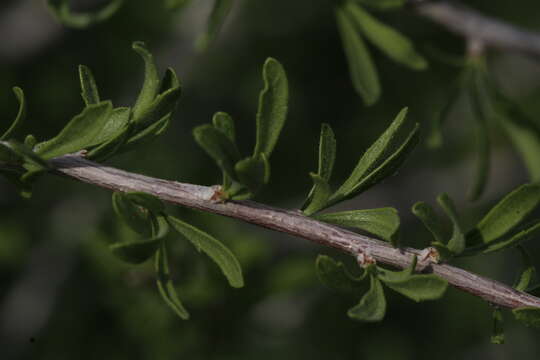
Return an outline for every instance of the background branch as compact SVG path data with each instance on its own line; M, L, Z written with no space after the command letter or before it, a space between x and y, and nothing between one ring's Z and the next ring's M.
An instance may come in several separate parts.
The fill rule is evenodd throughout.
M115 191L128 192L145 192L171 203L222 215L238 219L270 229L301 237L322 245L336 248L357 258L361 254L372 256L377 262L403 268L407 267L415 255L419 256L422 251L411 248L393 248L387 243L361 235L306 217L301 212L275 208L250 201L233 201L221 202L216 197L217 186L209 187L164 180L127 172L92 162L75 155L68 155L50 160L56 172L74 179ZM510 308L529 306L540 307L540 299L526 293L520 292L504 284L449 265L420 263L418 269L432 272L447 280L451 285L479 297L493 304Z
M475 39L484 43L487 47L507 50L518 51L540 57L540 34L529 31L482 14L475 10L460 3L449 1L410 1L409 5L416 13L444 26L451 31L466 38Z

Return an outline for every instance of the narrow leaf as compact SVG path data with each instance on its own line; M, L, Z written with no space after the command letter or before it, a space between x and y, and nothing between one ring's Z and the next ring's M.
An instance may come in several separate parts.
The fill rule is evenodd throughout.
M252 194L256 194L262 187L269 182L270 174L270 166L264 153L261 153L260 156L246 158L236 163L235 167L235 171L238 177L239 182L246 186Z
M140 111L138 117L134 113L134 122L137 128L141 129L151 125L174 111L181 95L181 87L177 87L168 90L157 96L153 102L145 108Z
M221 269L231 286L237 288L243 287L244 282L240 265L237 259L228 248L216 239L208 234L174 217L168 215L167 220L173 228L190 241L198 250L206 253Z
M314 184L309 201L307 207L303 211L308 217L324 208L327 203L330 196L331 192L330 188L327 182L322 177L317 174L309 173L312 179Z
M4 133L0 138L0 140L6 140L14 135L14 134L19 128L24 121L26 117L26 102L23 90L18 87L13 87L13 91L19 103L19 107L18 112L15 119L11 125Z
M451 221L453 226L452 235L447 245L448 249L455 255L459 255L464 251L465 247L465 236L463 232L461 224L456 211L455 206L452 200L448 195L444 193L438 196L437 200L439 204Z
M352 276L347 270L342 262L336 261L330 257L323 255L318 255L316 262L316 267L318 276L321 282L326 286L337 291L347 293L356 294L363 290L366 287L361 282L366 276L367 272L364 272L363 276L357 277Z
M468 234L468 240L472 240L473 235L475 240L484 243L489 243L500 238L521 223L527 216L531 212L537 207L540 202L540 184L526 184L519 187L506 196L488 212L475 228L472 233Z
M152 55L148 50L144 42L134 42L132 46L133 50L137 52L143 59L145 67L145 75L143 84L137 100L133 108L133 115L134 119L138 119L144 111L145 113L151 105L158 93L160 81L157 69Z
M527 252L522 246L518 246L517 248L519 251L523 260L524 266L514 286L513 286L516 290L521 291L526 291L534 276L535 276L536 270L530 256Z
M441 298L446 290L448 284L447 281L434 274L416 274L403 281L384 281L385 285L397 292L417 302L429 300L435 300Z
M121 147L121 151L125 152L152 142L156 138L166 131L170 124L171 114L169 113L159 120L155 122L151 125L138 132L127 140L126 144Z
M352 227L369 232L387 241L392 241L397 234L400 224L400 220L396 209L387 207L388 208L384 208L346 211L334 213L328 213L316 215L314 218L318 220L342 226Z
M234 168L235 164L240 160L240 154L236 146L224 132L209 124L196 127L193 131L194 136L196 141L227 175L232 179L236 179L236 176Z
M359 304L348 310L348 316L354 319L367 322L376 322L383 319L386 311L386 302L383 288L379 279L375 275L370 275L370 289L362 298L359 303Z
M534 307L519 307L521 308L516 308L512 310L513 313L516 319L521 322L525 325L529 327L540 328L540 308Z
M436 242L445 243L446 238L442 223L440 219L430 205L424 202L418 202L413 205L412 210L413 214L420 219L426 228L430 231L434 238Z
M47 4L50 10L58 20L62 24L69 27L82 29L106 20L115 14L123 4L123 0L113 0L102 8L94 12L74 13L70 10L70 0L47 0Z
M86 105L98 104L100 102L100 98L97 86L95 80L91 71L87 66L83 65L79 65L79 74L81 90L81 95L83 100Z
M263 67L263 73L264 87L259 96L259 104L256 118L257 124L256 145L254 151L254 156L263 153L269 158L276 144L286 119L288 103L288 81L284 70L281 64L276 60L272 58L268 58Z
M499 239L491 242L485 245L482 252L484 254L493 252L518 245L526 241L536 238L540 235L540 220L536 220L533 224L521 231L515 234L507 239Z
M345 6L345 10L356 26L360 29L367 39L393 60L415 70L422 70L427 68L427 61L415 51L413 44L410 40L394 29L380 22L355 3L348 1Z
M404 6L406 2L406 0L354 0L358 3L378 10L392 10L400 8Z
M108 120L112 110L112 105L110 101L106 101L95 105L88 105L80 114L75 116L60 132L57 136L47 141L37 144L35 148L37 153L44 158L48 159L67 154L74 153L81 150L86 149L90 146L94 145L100 141L100 135Z
M161 296L167 305L181 318L185 320L189 319L189 314L179 299L173 283L170 277L170 273L165 242L161 241L161 246L159 247L155 257L155 267L157 279L157 286Z
M204 50L213 42L220 30L225 20L231 9L233 4L233 0L214 0L214 5L212 9L211 13L208 19L207 29L205 33L200 36L197 41L197 48L200 50Z
M381 89L378 76L377 71L371 57L365 44L361 37L357 32L353 23L342 7L337 7L335 10L336 19L348 64L349 69L352 82L356 92L360 95L367 106L372 105L377 102L381 93Z
M395 140L395 137L401 128L405 120L408 108L403 108L396 117L387 129L366 151L360 159L356 166L349 177L337 191L332 196L332 198L339 199L352 192L354 188L368 173L372 169L380 163L385 155L388 153L390 147L392 147Z
M377 266L377 275L380 280L384 282L403 282L408 280L412 277L416 267L417 263L417 256L413 256L411 263L408 267L400 271L393 271L382 268Z
M22 144L14 140L10 140L8 141L0 141L0 160L9 163L16 163L22 165L29 170L45 170L50 169L50 165L41 157L34 152L24 144Z
M497 308L494 309L492 317L493 317L493 325L491 339L491 343L496 344L504 344L505 339L504 330L504 323L501 309L497 307Z

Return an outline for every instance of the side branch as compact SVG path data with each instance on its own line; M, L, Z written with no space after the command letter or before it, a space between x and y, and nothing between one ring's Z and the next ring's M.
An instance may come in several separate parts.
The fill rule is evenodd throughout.
M506 50L512 50L530 54L535 56L540 57L540 34L525 30L501 21L497 19L483 15L475 10L457 2L445 1L437 1L413 0L408 3L416 13L444 26L451 31L468 39L473 39L483 43L488 47Z
M384 242L354 233L307 217L299 212L275 208L250 201L233 201L221 202L215 200L217 188L182 183L154 178L124 171L92 162L75 155L68 155L51 160L55 172L90 184L121 192L145 192L171 203L222 215L238 219L270 229L304 238L322 245L336 248L357 258L361 254L370 255L378 262L401 268L409 266L414 256L421 254L419 250L411 248L396 249ZM510 308L527 306L540 307L540 299L526 293L517 291L504 284L449 265L439 264L430 264L428 269L446 280L452 285L464 291L480 297L493 304Z

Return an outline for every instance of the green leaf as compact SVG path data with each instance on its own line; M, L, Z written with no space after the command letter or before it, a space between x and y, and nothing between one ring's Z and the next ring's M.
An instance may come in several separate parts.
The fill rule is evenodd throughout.
M224 134L231 142L235 143L236 139L235 138L235 129L234 122L231 116L224 112L218 112L213 115L212 122L213 126Z
M138 117L134 118L134 122L137 128L141 129L150 126L167 115L168 115L174 111L181 95L181 88L179 85L178 87L172 88L157 96L153 102L146 108L141 110Z
M231 286L237 288L243 287L244 282L240 265L235 257L229 249L215 238L197 228L184 222L177 218L171 216L167 216L167 220L173 228L190 241L198 250L206 253L221 269Z
M70 10L70 0L47 0L48 7L58 20L62 24L69 27L82 29L104 21L114 15L123 4L123 0L113 0L108 4L102 8L94 12L74 13Z
M76 152L97 144L104 140L100 136L109 119L112 109L112 105L110 101L106 101L95 105L88 105L80 114L75 116L60 132L57 136L47 141L37 144L35 148L36 152L45 159L50 159L59 156Z
M231 9L233 4L233 0L214 0L214 5L208 20L207 28L206 32L201 35L197 40L197 48L200 50L204 50L214 41Z
M20 196L26 199L30 198L32 194L31 184L21 181L21 177L19 172L6 169L0 169L0 175L4 176L7 180L15 186ZM2 148L0 145L0 153Z
M19 107L18 112L15 119L11 125L4 133L0 138L0 141L5 140L12 136L18 129L24 121L26 117L26 102L23 90L18 87L13 87L13 91L19 103Z
M323 255L318 255L316 262L316 267L318 276L321 282L326 286L337 291L347 293L356 294L363 290L366 287L360 283L366 276L367 272L365 270L362 277L355 277L348 272L343 263L336 261L330 257Z
M184 6L190 2L190 0L165 0L165 4L166 8L171 9L178 9Z
M428 147L433 149L438 148L442 145L443 141L443 137L441 129L443 123L449 116L455 105L462 93L462 88L458 82L454 82L451 86L449 93L444 97L445 101L440 110L435 114L432 117L431 127L430 132L426 140Z
M121 147L121 152L129 151L137 147L139 147L149 143L166 131L170 124L171 114L169 113L162 118L158 121L138 132L127 140L126 144Z
M87 66L83 65L79 65L79 74L81 90L81 95L83 100L86 105L91 105L100 103L100 98L97 86L95 80L91 71Z
M157 279L157 287L164 301L179 317L185 320L189 319L189 314L179 299L173 283L170 277L170 272L168 262L166 246L164 241L161 241L161 245L156 252L155 261L155 267Z
M264 153L268 160L276 144L286 119L288 103L288 81L282 65L276 60L272 58L268 58L265 62L263 68L263 73L264 87L259 96L259 103L256 118L257 126L256 143L254 151L254 156Z
M49 164L42 158L25 145L13 140L7 141L0 141L0 161L19 164L30 170L46 170L51 168Z
M311 189L303 207L305 215L310 215L324 208L330 193L330 189L328 185L332 173L335 160L336 150L336 144L335 137L330 125L323 123L321 127L321 131L319 145L318 171L316 176L320 178L318 179L313 178L314 174L310 174L314 181L314 185ZM317 195L317 204L314 204L313 196Z
M504 344L505 339L504 330L504 326L503 328L504 323L501 309L497 307L497 308L494 309L492 317L493 317L493 325L491 339L491 343L496 344Z
M131 112L131 109L126 107L114 108L108 120L97 139L99 139L99 143L88 152L86 156L89 159L103 161L116 153L125 143L129 135L129 120Z
M465 236L463 232L461 224L456 211L455 206L451 198L446 194L444 193L438 196L437 200L439 204L451 221L453 226L452 235L448 242L447 247L453 255L457 255L461 254L465 248Z
M406 1L407 0L354 0L358 3L378 10L392 10L396 9L401 8L405 5Z
M416 124L415 126L408 136L398 149L384 160L385 161L370 173L357 184L353 188L351 191L345 194L345 199L353 197L360 193L361 193L390 176L394 175L404 162L415 147L419 140L419 136L418 132L419 128L419 124Z
M157 95L160 85L160 81L157 68L153 56L148 50L144 42L137 41L132 44L132 48L142 57L145 67L145 76L143 84L137 100L133 108L133 118L138 119L141 117L142 113L147 112Z
M369 232L387 241L393 241L399 228L400 220L396 209L387 207L388 208L384 208L361 210L356 210L321 214L314 216L315 219L326 222L342 226L352 227Z
M434 274L417 274L409 276L409 278L402 281L383 280L386 286L399 293L417 302L429 300L435 300L441 298L446 290L448 284L447 281Z
M379 279L374 275L370 275L370 289L362 298L359 303L359 304L348 310L348 316L354 319L367 322L376 322L383 319L386 311L386 302L383 288Z
M252 194L256 194L262 187L269 182L270 174L270 166L264 153L260 153L260 155L255 157L249 157L236 163L235 168L236 173L240 182L248 188Z
M536 270L530 256L527 252L522 246L518 246L517 248L522 256L524 267L521 272L516 282L513 287L519 291L526 291L534 276L535 276Z
M164 205L162 201L156 197L150 194L142 192L127 192L125 193L121 193L124 198L139 206L141 206L151 211L156 215L164 211Z
M158 216L153 219L153 234L152 239L140 241L126 241L114 244L109 247L113 254L119 258L129 263L138 264L147 260L155 254L159 247L162 239L166 236L169 230L169 227L167 222L163 216Z
M347 1L344 9L349 17L362 32L367 39L393 60L415 70L421 70L426 69L428 65L426 60L416 52L411 41L396 30L380 22L355 3Z
M236 146L224 132L209 124L196 127L193 132L196 141L227 175L232 179L236 179L236 176L234 168L235 164L240 160L240 154Z
M473 245L479 242L486 244L499 239L522 222L527 216L531 212L537 207L540 202L540 184L526 184L519 187L506 196L488 212L478 224L473 231L467 234L467 241L474 242Z
M417 263L417 256L413 256L411 263L408 267L400 271L392 271L385 269L381 267L377 267L377 275L380 280L384 282L388 281L389 282L403 282L408 280L412 277L416 267Z
M413 214L420 219L426 228L430 231L434 238L436 242L445 243L445 238L446 238L442 223L441 223L440 219L436 214L432 207L428 204L424 202L418 202L413 205L412 210Z
M524 324L529 327L540 328L540 308L534 307L520 307L512 310L513 313L516 319Z
M330 196L331 192L330 188L327 182L320 176L318 174L310 173L312 179L314 184L310 195L308 204L303 211L305 215L310 216L324 208L327 203Z
M515 246L521 243L537 237L540 233L540 220L536 220L532 225L517 233L507 239L499 239L491 242L485 245L479 248L484 250L482 252L483 254L489 253L501 250L507 248ZM476 250L474 247L472 250ZM474 252L470 253L474 255Z
M381 89L378 76L377 71L371 57L365 44L361 37L357 32L351 19L347 15L345 10L341 7L336 7L335 11L336 19L348 64L350 74L353 85L356 91L362 98L364 102L367 106L372 105L377 102L381 93Z
M384 133L368 148L359 161L349 177L337 191L332 196L333 199L341 199L351 193L356 185L379 163L388 152L390 147L392 147L395 141L395 137L404 123L408 108L403 108L396 117L392 123Z
M134 231L146 237L152 236L153 227L152 220L152 214L145 208L131 201L124 193L114 192L112 195L112 202L115 213Z

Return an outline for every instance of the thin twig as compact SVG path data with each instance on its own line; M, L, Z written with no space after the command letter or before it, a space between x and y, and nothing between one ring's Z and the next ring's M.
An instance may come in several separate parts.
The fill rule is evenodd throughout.
M151 194L167 202L239 219L256 225L307 239L316 243L341 250L357 258L361 255L373 257L377 262L401 268L409 266L414 256L418 256L423 252L412 248L393 248L387 243L348 231L307 217L298 211L285 210L271 207L251 201L221 201L215 198L219 187L209 187L182 183L154 178L132 173L95 163L75 155L66 155L50 161L58 173L94 185L121 192L143 192ZM493 304L510 308L527 306L540 307L540 299L528 294L517 291L504 284L449 265L447 264L419 264L419 269L432 272L447 280L453 286L467 292L480 297Z
M451 1L426 1L410 0L409 5L416 13L444 26L451 31L468 39L475 39L488 47L505 50L518 51L540 57L540 34L529 31L488 16L484 15L473 9L460 3Z

